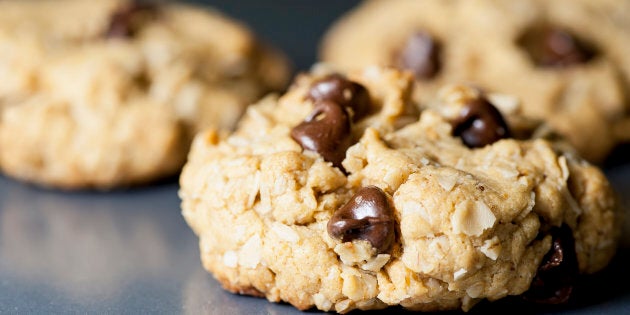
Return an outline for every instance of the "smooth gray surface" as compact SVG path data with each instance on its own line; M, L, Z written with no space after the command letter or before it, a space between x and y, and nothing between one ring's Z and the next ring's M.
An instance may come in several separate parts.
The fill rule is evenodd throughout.
M148 314L303 314L289 306L268 303L265 299L236 296L225 292L201 267L196 239L181 217L176 181L126 191L69 193L44 190L21 184L0 176L0 314L81 314L85 313ZM269 1L248 0L232 1L212 1L215 6L255 27L261 35L286 51L293 60L297 70L305 69L314 61L318 40L328 23L357 1L321 1L291 0ZM626 269L630 264L630 251L623 249L609 268L599 275L583 281L570 305L557 308L534 308L514 300L479 305L469 314L502 313L630 314L630 272ZM630 166L618 166L607 171L627 204L630 194ZM401 313L399 309L380 313Z

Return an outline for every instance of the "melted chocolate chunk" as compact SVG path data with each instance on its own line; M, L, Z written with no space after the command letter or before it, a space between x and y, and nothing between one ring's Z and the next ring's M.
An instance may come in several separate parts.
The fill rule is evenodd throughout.
M441 48L439 44L429 33L423 32L418 32L409 37L404 47L398 56L397 65L401 68L412 71L417 79L424 80L432 79L439 71L441 66L440 57L440 52Z
M340 239L344 242L350 242L353 240L364 240L369 242L379 253L383 253L390 247L394 240L395 232L395 221L391 204L386 193L377 187L373 186L369 186L361 189L355 194L349 202L335 212L328 223L327 227L329 235L336 239Z
M357 121L369 114L372 106L370 97L366 88L360 84L349 80L338 74L333 74L316 81L310 88L307 98L315 102L322 101L331 101L343 106L351 108L353 113L353 121Z
M574 238L571 230L566 224L559 228L555 227L550 232L552 236L552 244L551 248L542 261L528 291L523 295L523 299L533 302L545 304L560 304L568 301L572 292L575 279L579 271Z
M500 112L485 98L480 98L469 101L462 110L459 117L452 122L453 126L453 135L461 137L465 145L471 148L479 148L495 142L499 140L510 136L508 127Z
M585 63L592 59L595 55L594 49L565 30L554 27L547 26L531 30L521 37L519 41L520 45L526 50L535 64L542 67L553 67L560 68Z
M133 1L127 5L120 8L111 15L109 26L105 34L105 37L110 38L130 38L134 36L142 25L151 19L155 18L158 12L157 4L139 1Z
M341 163L345 157L346 150L351 146L351 122L349 116L344 108L336 103L331 101L321 101L316 104L312 113L300 124L291 131L292 138L301 145L303 149L318 152L325 160L342 169Z

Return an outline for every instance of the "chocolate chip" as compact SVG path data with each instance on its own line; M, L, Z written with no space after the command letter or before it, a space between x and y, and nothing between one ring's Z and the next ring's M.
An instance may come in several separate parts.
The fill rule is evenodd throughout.
M440 57L441 48L439 43L428 33L420 31L409 37L404 47L397 57L397 66L404 69L412 71L417 79L426 80L433 78L439 71L441 66Z
M495 142L503 138L509 137L509 130L507 125L501 114L487 99L480 97L469 101L460 112L460 116L452 122L453 126L453 135L461 137L465 145L471 148L478 148Z
M357 121L367 115L371 110L371 100L368 91L363 85L349 80L338 74L332 74L313 83L308 93L307 98L315 102L322 101L331 101L341 105L352 109L353 115L353 121Z
M535 64L542 67L555 67L560 68L585 63L592 59L595 55L594 49L567 31L556 27L546 26L533 29L524 34L519 41L520 45L526 50Z
M571 230L566 224L559 228L554 228L550 231L552 238L552 245L550 250L544 257L532 282L529 289L522 297L528 301L545 304L560 304L568 301L572 292L575 279L579 271L574 239Z
M344 242L349 242L355 240L364 240L369 242L380 253L385 252L391 245L394 240L395 232L395 221L391 204L386 193L377 187L373 186L369 186L361 189L354 195L350 201L334 213L327 225L329 235L336 239L340 239Z
M140 1L133 1L128 4L119 8L119 9L112 14L108 28L105 34L105 38L129 38L135 36L138 30L147 20L155 18L157 14L158 9L156 4Z
M351 146L351 124L349 116L345 109L337 103L330 101L321 101L316 103L313 112L301 123L291 131L292 138L301 145L303 149L318 152L326 161L331 162L337 167L342 168L341 163L345 157L346 150Z

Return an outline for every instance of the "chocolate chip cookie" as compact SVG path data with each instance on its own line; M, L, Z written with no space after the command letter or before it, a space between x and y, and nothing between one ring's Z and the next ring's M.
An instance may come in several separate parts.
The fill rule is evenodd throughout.
M429 98L445 83L471 83L489 91L511 94L518 97L524 105L523 112L527 117L545 120L553 131L562 135L587 159L594 162L602 162L616 145L629 140L630 128L630 60L630 0L587 1L501 0L393 0L369 0L341 19L329 30L322 43L321 56L324 61L349 69L375 64L395 66L413 73L420 88L416 90L416 99L422 102Z
M224 136L211 129L197 135L180 179L183 216L200 239L201 262L228 291L262 297L274 302L285 301L302 310L312 308L343 313L356 309L379 309L395 305L415 310L471 309L477 302L519 295L532 302L561 303L569 298L578 274L592 273L605 267L615 252L620 228L619 212L610 184L598 168L542 139L515 140L508 115L501 111L506 99L463 85L445 86L420 114L414 98L412 73L375 67L344 74L330 73L325 67L315 67L312 73L300 75L285 96L265 98L248 109L236 132Z
M150 181L177 173L183 164L193 135L199 130L211 126L230 130L241 115L246 105L268 92L283 88L289 75L286 61L282 54L258 41L246 27L211 9L173 3L106 0L12 1L0 1L0 166L6 174L19 179L44 185L69 189L92 187L103 189Z

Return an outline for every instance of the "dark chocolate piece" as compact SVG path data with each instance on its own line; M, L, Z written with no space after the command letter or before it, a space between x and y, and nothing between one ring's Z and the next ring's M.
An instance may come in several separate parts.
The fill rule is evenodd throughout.
M349 80L338 74L332 74L313 83L309 91L307 98L315 102L324 101L332 101L342 106L351 108L353 113L352 121L357 121L369 114L372 108L371 100L368 92L366 88L360 84Z
M337 167L342 168L341 163L345 157L346 151L351 146L351 124L349 116L345 109L337 103L330 101L321 101L316 104L312 113L301 123L291 131L292 138L301 145L303 149L318 152L326 161L331 162Z
M527 51L530 57L536 65L543 67L562 68L585 63L592 59L595 55L594 49L567 31L560 28L548 26L544 26L530 30L522 36L518 43Z
M440 57L441 48L439 43L428 33L421 31L415 33L409 37L404 47L398 56L397 65L401 68L412 71L417 79L422 80L428 80L436 76L439 71L441 66Z
M395 221L392 206L386 193L377 187L373 186L369 186L360 189L352 198L349 202L335 212L328 223L328 232L334 239L340 239L344 242L349 242L358 239L368 241L379 253L383 253L390 247L394 240L395 234Z
M566 224L561 227L555 227L550 231L552 238L552 245L550 250L544 257L532 282L529 290L523 295L523 299L533 302L544 304L560 304L568 301L572 292L574 283L579 271L576 251L575 250L575 241L571 230Z
M485 98L480 98L469 101L462 110L459 117L452 122L453 126L453 135L461 137L465 145L471 148L478 148L495 142L501 139L509 137L510 133L507 125L500 112Z

